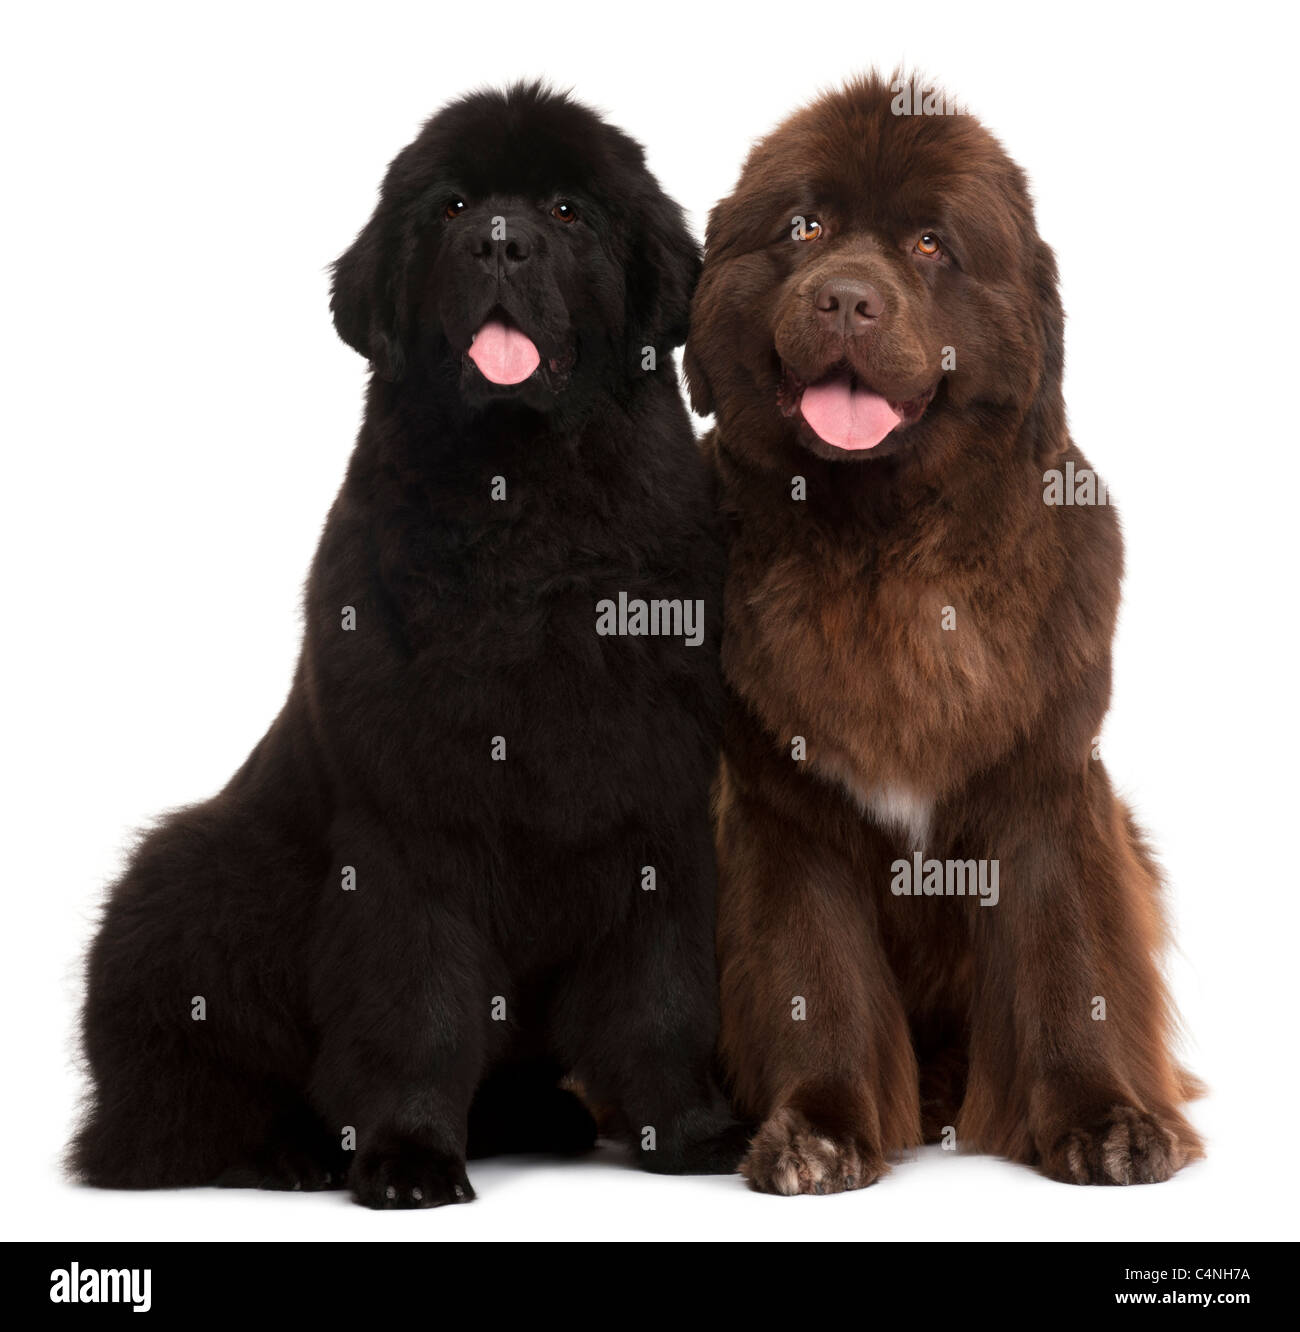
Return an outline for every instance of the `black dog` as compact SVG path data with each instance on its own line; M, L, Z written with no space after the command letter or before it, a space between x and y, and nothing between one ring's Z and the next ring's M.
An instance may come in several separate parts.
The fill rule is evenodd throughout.
M305 646L287 705L240 770L216 799L171 816L146 838L112 894L89 960L83 1037L94 1086L89 1113L72 1147L72 1167L86 1182L118 1188L224 1183L310 1189L347 1184L370 1207L424 1207L471 1198L465 1156L512 1150L582 1151L595 1140L593 1117L560 1080L576 1073L595 1100L620 1112L640 1161L661 1173L734 1170L746 1139L715 1091L714 881L708 803L722 706L717 660L722 561L705 474L672 371L671 348L683 342L699 257L677 207L660 190L635 142L567 98L525 85L449 105L390 166L374 216L335 268L332 307L339 334L373 363L364 426L307 582ZM601 601L605 628L647 628L636 603L656 601L657 635L597 632ZM686 627L702 600L703 626Z

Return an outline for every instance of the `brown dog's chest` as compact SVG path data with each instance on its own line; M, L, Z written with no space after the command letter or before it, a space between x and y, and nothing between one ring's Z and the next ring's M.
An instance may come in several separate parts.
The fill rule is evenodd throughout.
M747 550L742 540L733 549L728 589L724 663L728 677L770 731L795 756L799 736L810 770L839 786L883 822L913 828L937 798L960 787L969 774L1006 749L1038 705L1031 660L1032 611L1016 617L1016 588L992 586L981 571L935 566L920 572L843 553Z

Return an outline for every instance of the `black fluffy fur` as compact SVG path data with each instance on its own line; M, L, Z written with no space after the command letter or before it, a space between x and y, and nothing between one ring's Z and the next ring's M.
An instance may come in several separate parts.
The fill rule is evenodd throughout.
M429 1206L472 1198L466 1156L508 1150L578 1152L595 1141L592 1115L560 1082L570 1072L633 1130L633 1152L650 1170L732 1171L746 1142L715 1089L714 873L707 801L718 741L721 556L704 469L672 374L671 349L682 341L699 258L679 212L646 169L639 145L566 97L525 85L453 102L391 163L374 216L335 268L332 308L339 334L373 363L364 425L309 576L302 655L285 708L220 795L169 817L145 838L112 893L90 954L82 1033L93 1090L71 1153L72 1170L91 1185L129 1188L224 1184L285 1188L348 1187L370 1207ZM596 603L619 595L704 599L706 639L596 636ZM464 356L474 331L494 309L527 332L543 356L538 373L518 390L490 386ZM522 246L511 259L487 232L494 216ZM577 209L576 223L551 215L559 199ZM656 348L658 369L642 370L643 348ZM655 890L642 889L642 867L656 868Z

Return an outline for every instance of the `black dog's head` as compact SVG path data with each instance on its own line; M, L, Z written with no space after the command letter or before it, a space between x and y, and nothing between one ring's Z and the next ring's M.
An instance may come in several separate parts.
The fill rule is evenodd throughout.
M331 307L338 332L385 380L453 385L471 412L508 400L542 411L581 395L587 399L625 380L650 346L660 355L683 342L700 258L677 205L667 198L645 166L641 146L583 106L536 83L472 94L445 107L389 166L375 213L350 249L335 263Z

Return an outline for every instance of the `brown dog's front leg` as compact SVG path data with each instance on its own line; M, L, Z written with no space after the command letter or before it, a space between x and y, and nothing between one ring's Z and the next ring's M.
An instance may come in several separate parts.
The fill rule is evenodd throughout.
M741 1170L756 1190L784 1194L829 1193L867 1186L886 1172L889 1154L921 1142L918 1076L908 1026L880 943L867 883L841 854L807 836L797 825L754 801L724 793L719 826L720 890L719 934L723 1060L740 1110L763 1121Z
M976 909L977 986L968 1091L958 1134L983 1148L1032 1164L1054 1179L1080 1184L1159 1183L1202 1152L1200 1141L1178 1108L1190 1088L1169 1053L1171 1014L1157 962L1162 933L1156 872L1122 804L1114 797L1100 762L1075 774L1040 778L1033 807L1001 800L999 782L988 785L987 851L1001 860L998 905Z

